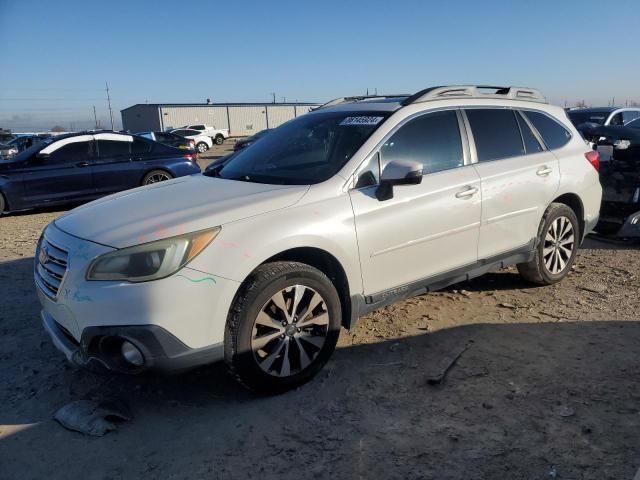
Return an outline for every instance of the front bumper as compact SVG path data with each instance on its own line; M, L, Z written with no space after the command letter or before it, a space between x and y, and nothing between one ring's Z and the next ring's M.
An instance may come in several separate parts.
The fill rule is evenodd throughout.
M90 327L83 331L81 341L77 342L70 333L61 326L46 312L42 310L41 315L44 328L50 336L54 344L72 364L79 366L91 365L123 373L137 373L148 370L167 372L176 372L215 362L223 359L223 343L192 350L164 329L154 325L145 325L106 327ZM135 366L126 362L120 353L119 347L123 341L128 341L137 347L143 354L144 362L143 366Z
M42 308L43 324L56 346L74 364L81 365L97 363L112 370L133 372L132 366L124 364L120 348L124 340L130 341L141 351L145 359L143 369L173 371L213 362L222 358L225 325L229 309L239 283L185 267L174 275L160 280L140 283L86 281L85 276L88 266L95 257L113 249L67 235L53 224L44 231L44 240L55 247L47 251L52 255L59 254L63 248L66 253L68 264L56 289L47 289L43 277L38 275L39 251L36 257L35 275L37 292Z

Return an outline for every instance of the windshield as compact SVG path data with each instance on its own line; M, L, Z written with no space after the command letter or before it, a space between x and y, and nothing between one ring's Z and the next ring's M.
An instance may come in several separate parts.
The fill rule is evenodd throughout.
M264 183L298 185L305 185L323 182L338 172L385 119L389 116L388 112L318 112L301 116L272 130L259 141L249 148L240 151L217 172L219 177L229 179Z
M578 126L584 123L595 123L603 125L610 112L606 111L586 112L577 110L579 111L569 111L568 116L574 126Z

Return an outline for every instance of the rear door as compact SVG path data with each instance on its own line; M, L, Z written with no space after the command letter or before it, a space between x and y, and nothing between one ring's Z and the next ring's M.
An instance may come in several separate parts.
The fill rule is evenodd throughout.
M131 150L131 146L133 142L133 137L129 135L103 134L95 135L96 155L92 165L93 181L95 189L98 195L104 195L131 188L138 185L138 178L136 174L136 166L132 160Z
M465 110L477 161L475 167L481 179L482 187L482 215L478 253L479 260L503 256L520 249L532 248L543 213L558 190L560 177L558 159L543 146L525 118L517 111L510 108L469 108Z
M55 202L87 199L95 195L92 184L90 164L93 154L92 136L84 135L75 137L66 138L48 145L40 152L49 155L44 157L33 156L29 161L23 177L25 206L32 206Z

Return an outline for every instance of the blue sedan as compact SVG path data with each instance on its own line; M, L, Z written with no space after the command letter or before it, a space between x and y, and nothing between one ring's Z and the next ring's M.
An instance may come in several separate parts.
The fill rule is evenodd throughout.
M52 137L21 152L12 158L0 161L0 213L42 206L87 201L106 195L139 186L166 180L176 177L200 173L195 152L188 152L137 136L112 132L85 132Z

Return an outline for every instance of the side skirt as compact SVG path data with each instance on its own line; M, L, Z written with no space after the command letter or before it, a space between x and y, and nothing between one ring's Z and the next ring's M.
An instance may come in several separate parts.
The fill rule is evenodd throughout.
M352 297L352 311L357 315L352 315L351 324L347 328L354 327L358 317L385 306L396 303L404 299L442 289L448 286L475 278L497 268L503 268L517 264L531 261L535 255L536 240L532 239L526 246L496 256L481 260L473 264L464 266L444 273L429 277L381 292L371 295Z

